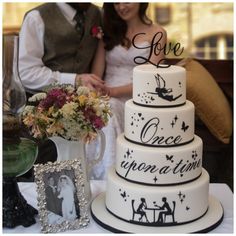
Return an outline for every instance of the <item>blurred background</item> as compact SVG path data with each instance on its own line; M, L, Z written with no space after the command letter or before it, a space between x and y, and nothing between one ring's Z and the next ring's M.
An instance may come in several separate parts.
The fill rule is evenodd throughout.
M192 56L204 59L233 59L233 20L234 10L233 3L229 2L201 2L177 3L178 2L157 3L153 2L149 4L148 14L151 19L161 25L167 30L169 42L174 43L179 42L185 49L181 57ZM18 32L20 29L24 15L27 11L42 3L40 2L4 2L3 5L3 33L12 32ZM94 3L102 8L102 2ZM169 57L173 57L173 55L168 55Z

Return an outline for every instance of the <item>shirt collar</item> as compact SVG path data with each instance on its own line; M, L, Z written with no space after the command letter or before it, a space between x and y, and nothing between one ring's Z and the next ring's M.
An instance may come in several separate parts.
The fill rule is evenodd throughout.
M65 3L61 2L57 3L56 3L58 7L59 7L63 14L66 18L71 20L71 21L73 20L75 15L76 15L76 10L69 5Z

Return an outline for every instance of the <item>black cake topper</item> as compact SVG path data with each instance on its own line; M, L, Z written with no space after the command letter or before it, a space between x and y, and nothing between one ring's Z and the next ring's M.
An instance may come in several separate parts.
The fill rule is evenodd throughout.
M176 56L180 56L183 52L184 51L184 47L181 48L181 44L179 43L174 44L173 46L171 42L167 45L166 43L163 47L160 42L163 37L163 33L161 32L157 32L153 37L150 45L141 47L138 47L135 43L135 41L138 36L145 35L145 33L139 33L134 36L132 40L132 46L138 49L143 49L150 48L150 52L149 53L148 58L146 58L142 56L138 56L134 58L134 62L139 65L142 64L149 63L157 67L163 68L167 68L171 66L167 64L165 65L160 63L163 63L165 59L162 59L155 64L150 60L151 56L154 53L157 57L162 52L165 54L163 55L168 55L171 51Z

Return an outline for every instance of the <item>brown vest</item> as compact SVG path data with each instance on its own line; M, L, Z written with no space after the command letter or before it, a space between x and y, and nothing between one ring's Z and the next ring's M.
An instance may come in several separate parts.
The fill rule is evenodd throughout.
M44 40L44 55L42 59L44 64L52 70L57 71L71 73L85 73L90 71L91 63L95 53L97 47L98 39L91 36L91 30L94 25L101 26L101 14L98 8L91 4L87 11L85 18L85 31L82 40L79 34L76 30L74 26L69 23L61 12L58 6L54 3L47 3L35 8L34 10L38 10L43 20L45 25Z

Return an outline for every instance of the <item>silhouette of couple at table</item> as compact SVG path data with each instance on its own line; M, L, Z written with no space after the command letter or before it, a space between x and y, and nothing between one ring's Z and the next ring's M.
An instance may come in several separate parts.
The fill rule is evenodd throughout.
M140 201L141 201L136 211L134 207L134 201L136 200L132 200L132 204L133 214L132 220L134 220L134 218L135 214L136 214L140 215L139 220L140 223L145 217L146 223L150 223L147 217L146 211L149 210L154 210L154 222L152 223L163 224L164 224L166 220L166 216L171 214L173 223L175 222L174 217L175 205L175 201L173 201L173 209L171 209L166 197L163 197L162 199L163 205L161 206L159 206L155 204L155 208L148 208L147 205L145 198L141 198ZM155 221L155 210L160 210L157 221Z

